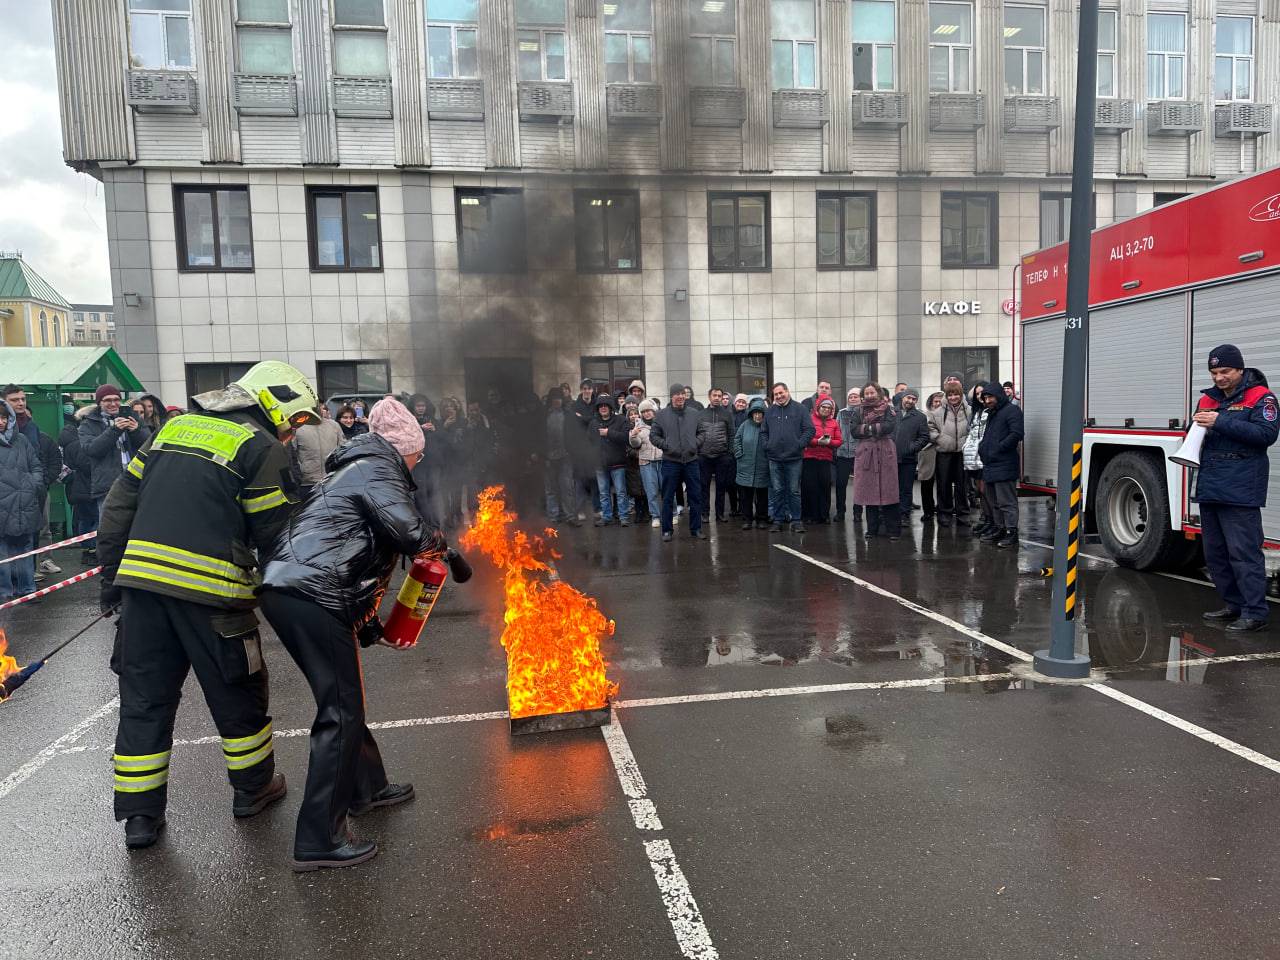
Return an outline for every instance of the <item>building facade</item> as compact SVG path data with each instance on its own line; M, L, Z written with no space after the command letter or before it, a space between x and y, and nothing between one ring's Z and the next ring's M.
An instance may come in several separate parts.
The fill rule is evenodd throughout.
M592 376L624 385L638 375L656 392L672 380L756 392L774 378L807 392L821 376L841 390L871 377L935 386L953 368L972 378L1011 375L1017 265L1022 254L1065 238L1073 141L1076 7L1068 0L168 0L53 0L66 161L104 182L118 346L138 375L168 397L221 381L261 357L284 357L318 378L321 393L390 389L477 396L494 383L521 390ZM1280 20L1273 5L1247 0L1122 0L1101 13L1094 216L1099 224L1277 161L1271 106L1280 94Z
M116 339L114 313L114 306L110 304L72 304L70 316L71 343L78 345L115 345Z
M71 341L69 322L70 307L65 298L24 261L20 252L2 252L0 256L0 346L24 346L37 347L70 345Z

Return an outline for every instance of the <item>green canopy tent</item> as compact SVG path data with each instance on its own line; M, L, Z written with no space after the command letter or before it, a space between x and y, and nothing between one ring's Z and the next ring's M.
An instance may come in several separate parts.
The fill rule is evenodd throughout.
M63 426L62 398L64 394L91 394L101 383L112 383L126 393L142 391L143 386L112 347L0 347L0 386L11 383L22 386L28 397L28 406L37 425L43 432L56 439ZM61 538L70 527L69 511L62 483L50 490L49 515L55 538Z

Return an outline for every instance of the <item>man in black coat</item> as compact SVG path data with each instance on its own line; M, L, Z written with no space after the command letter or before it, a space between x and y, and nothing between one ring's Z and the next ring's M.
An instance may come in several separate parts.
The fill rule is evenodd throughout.
M591 378L584 378L581 382L579 395L568 403L566 410L565 439L573 465L577 502L563 508L566 513L585 513L585 505L589 500L594 511L599 512L596 484L596 448L587 431L596 412L594 407L595 383Z
M983 467L983 494L989 504L995 527L981 538L982 542L993 543L1000 547L1018 547L1018 506L1016 486L1020 468L1019 445L1024 437L1024 420L1021 408L1012 403L999 383L987 382L981 385L981 399L988 412L988 419L979 448L979 454Z
M687 407L686 389L681 383L673 383L670 388L670 404L658 412L651 427L650 442L663 453L661 486L663 497L661 515L662 540L669 543L673 537L673 510L677 492L682 482L685 488L691 537L699 539L708 539L701 527L702 508L700 502L702 487L699 469L697 445L697 412Z
M736 496L734 480L735 463L731 451L732 440L736 432L732 408L724 406L724 392L716 387L709 391L709 405L698 413L697 438L703 504L709 511L711 503L711 482L715 481L715 519L722 523L725 519L725 493L730 492L730 506L736 513Z
M631 526L631 504L626 485L626 469L629 447L629 425L624 416L615 414L613 400L607 392L601 391L596 398L596 414L587 431L597 451L596 481L599 489L600 518L595 521L595 526L606 526L614 521L614 499L616 496L616 518L621 526Z
M93 531L97 524L97 512L91 496L91 465L81 452L78 431L79 422L75 416L74 405L69 402L64 405L64 426L57 439L64 463L71 472L64 478L64 488L72 510L73 527L72 536L79 536ZM83 543L81 561L88 564L96 560L96 552L94 542L90 540Z
M899 496L899 512L904 521L909 521L919 453L931 443L927 418L918 408L918 391L908 386L901 396L901 410L894 433L898 464Z

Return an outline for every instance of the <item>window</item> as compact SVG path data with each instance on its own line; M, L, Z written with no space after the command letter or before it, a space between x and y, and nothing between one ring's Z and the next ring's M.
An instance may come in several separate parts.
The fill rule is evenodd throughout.
M1100 10L1099 14L1098 31L1097 97L1116 97L1116 60L1118 48L1118 12L1114 10Z
M345 361L317 361L317 385L320 398L326 400L331 397L358 394L384 394L390 392L390 374L388 360L369 360Z
M376 188L308 187L308 222L312 270L381 271L380 229L378 196Z
M361 77L388 77L387 36L383 0L333 0L334 73L338 76Z
M615 396L620 392L626 391L634 379L645 380L645 362L643 356L627 356L623 357L581 357L581 378L590 378L598 384L606 384L611 395Z
M711 388L718 388L731 394L744 393L750 396L767 397L772 380L772 354L760 354L756 355L711 355Z
M518 78L525 81L560 81L568 79L566 36L563 26L565 22L565 0L517 0L516 6L517 20L519 27L517 38ZM549 25L560 29L545 29Z
M42 309L39 314L39 320L41 340L41 346L46 346L50 345L50 335L47 315Z
M459 188L456 192L456 200L459 243L459 270L469 273L523 273L526 269L526 240L523 190L517 189Z
M254 266L248 187L180 186L174 187L174 202L179 270L196 272L251 271Z
M1045 248L1069 240L1071 209L1071 195L1067 193L1051 193L1047 192L1040 195L1040 247ZM1092 226L1096 227L1096 196L1092 200L1095 206Z
M185 367L188 397L215 390L219 390L241 377L253 366L255 361L245 362L213 363L188 363Z
M970 93L972 86L973 6L969 3L945 2L934 0L930 3L929 92Z
M1189 195L1188 193L1172 192L1160 192L1158 191L1153 193L1153 206L1160 206L1177 200Z
M981 267L996 267L998 208L998 196L993 193L961 193L943 192L941 202L941 264L944 268Z
M609 191L577 191L575 195L575 223L577 266L578 272L634 272L640 270L639 217L638 193L632 192Z
M819 192L817 198L817 264L819 269L839 269L874 268L876 264L875 232L876 214L875 193L833 193Z
M941 368L945 373L960 372L962 383L970 385L980 382L999 383L999 351L997 346L979 347L953 347L941 349Z
M653 81L653 31L651 0L618 0L603 4L605 37L606 83L648 83Z
M837 404L837 409L844 407L849 389L860 388L869 382L875 382L877 375L877 352L873 351L819 352L817 368L819 381L828 381L832 387L832 395Z
M769 269L769 195L765 193L708 193L708 206L709 269L713 271L748 271Z
M477 42L478 0L426 0L428 62L429 76L433 78L474 78L478 76Z
M137 68L168 69L193 69L191 33L191 0L129 0L130 66Z
M1148 49L1148 100L1185 99L1186 57L1186 17L1182 14L1160 13L1147 13Z
M774 89L799 88L817 88L817 28L815 0L770 0L772 32L772 84Z
M687 62L691 84L695 86L736 86L736 0L689 0L690 43L687 54Z
M273 75L293 75L294 64L288 0L238 0L236 31L240 72L248 74Z
M1253 97L1253 17L1219 16L1216 21L1215 48L1215 77L1214 81L1215 97L1216 101L1251 101Z
M52 319L52 325L54 341L54 346L63 346L63 341L62 330L60 317L55 314Z
M1004 9L1004 29L1005 85L1007 95L1043 95L1045 88L1045 9L1041 7L1029 7L1006 5Z
M851 28L853 48L853 81L855 90L894 90L896 85L895 61L896 15L894 0L854 0L852 7Z

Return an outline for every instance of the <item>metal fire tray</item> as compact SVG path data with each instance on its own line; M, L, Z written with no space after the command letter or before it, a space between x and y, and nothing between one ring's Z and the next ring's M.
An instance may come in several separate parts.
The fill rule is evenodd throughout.
M510 732L512 736L605 726L610 723L610 704L600 708L517 718L510 718Z

